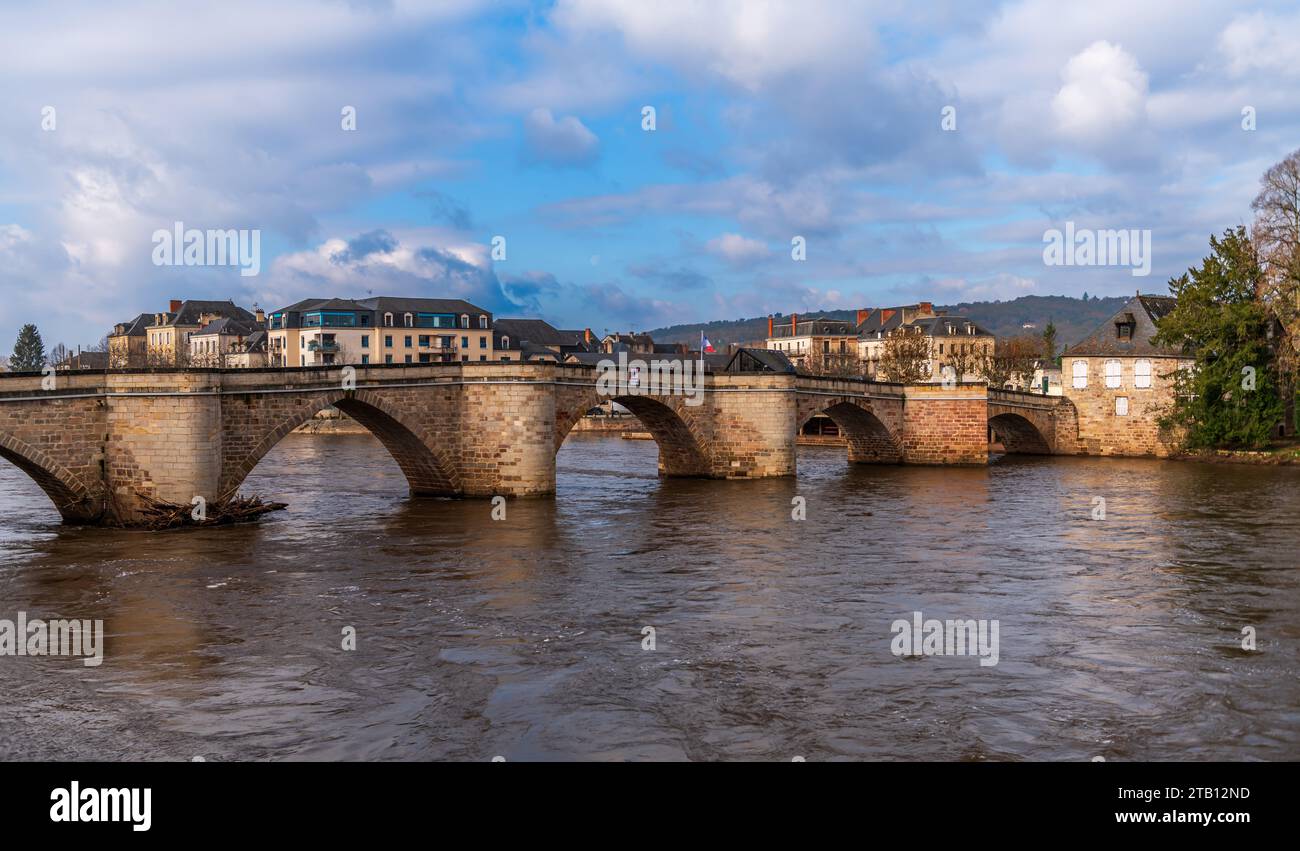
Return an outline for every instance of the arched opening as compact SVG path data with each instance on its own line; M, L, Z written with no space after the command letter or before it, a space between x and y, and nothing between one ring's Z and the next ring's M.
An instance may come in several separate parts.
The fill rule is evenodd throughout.
M679 412L659 400L644 396L623 396L601 399L593 395L573 402L568 410L557 410L556 420L557 432L556 449L558 454L568 435L577 432L585 437L593 435L635 441L648 435L658 447L658 475L672 477L710 477L713 472L706 453L695 433ZM640 449L634 445L624 445L629 453L638 454Z
M0 456L33 480L53 503L65 523L84 523L96 521L102 515L102 506L70 473L37 451L10 436L0 439Z
M851 402L842 402L810 414L806 420L800 424L800 429L817 414L822 414L831 419L848 446L848 460L852 463L894 464L902 462L902 449L896 437L875 414Z
M365 399L358 395L309 402L269 432L247 456L237 462L231 462L223 473L222 500L234 497L245 479L263 457L298 427L314 419L317 413L332 405L377 439L402 472L412 496L449 496L459 493L459 483L449 459L442 457L421 437L384 409L376 398Z
M1000 443L1007 454L1032 454L1036 455L1051 454L1051 448L1046 438L1033 423L1021 415L1012 413L1002 413L989 418L990 444Z

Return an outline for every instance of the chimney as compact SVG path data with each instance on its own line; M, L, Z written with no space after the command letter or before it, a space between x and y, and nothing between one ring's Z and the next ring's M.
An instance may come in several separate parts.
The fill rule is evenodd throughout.
M255 320L257 324L261 325L265 324L266 320L266 316L264 311L260 307L255 310Z
M592 332L590 328L584 328L583 334L583 338L585 343L590 344L592 340Z
M919 311L920 315L924 316L933 315L933 306L932 302L919 302Z
M861 326L870 316L874 309L872 308L867 308L865 309L858 309L856 316L856 321L855 326Z
M792 337L797 335L797 324L798 318L797 314L793 313L791 315L791 335Z
M768 338L773 338L773 331L774 321L773 317L770 313L767 318L767 334Z
M183 304L182 300L172 299L169 303L169 313L179 313Z

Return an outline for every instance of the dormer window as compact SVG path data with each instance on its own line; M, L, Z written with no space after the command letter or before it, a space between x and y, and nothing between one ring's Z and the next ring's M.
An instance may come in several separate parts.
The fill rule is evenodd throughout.
M502 336L501 340L503 349L510 349L510 340L508 336Z
M413 315L408 312L404 314L404 323L405 327L413 327Z
M383 319L383 323L385 327L393 327L393 314L390 312L385 312Z
M469 316L466 314L462 314L460 318L461 328L466 329L470 328L469 320Z
M484 315L479 315L479 329L488 329L488 318Z

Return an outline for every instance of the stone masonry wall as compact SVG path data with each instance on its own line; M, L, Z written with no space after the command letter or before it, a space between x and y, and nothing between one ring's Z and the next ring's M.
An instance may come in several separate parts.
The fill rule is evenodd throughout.
M905 464L966 465L986 464L988 460L987 445L988 412L986 390L984 384L958 384L950 388L939 385L912 385L907 387L904 408L903 446Z
M1160 428L1157 421L1163 410L1172 404L1174 396L1172 374L1180 362L1172 358L1152 358L1151 388L1136 388L1134 376L1135 357L1067 357L1063 362L1063 394L1073 405L1077 413L1077 438L1072 448L1062 444L1057 451L1094 455L1139 456L1168 457L1175 449L1176 438ZM1119 360L1121 365L1120 388L1105 387L1105 360ZM1073 363L1077 360L1087 361L1087 388L1073 387ZM1116 401L1120 396L1128 400L1128 415L1117 414Z

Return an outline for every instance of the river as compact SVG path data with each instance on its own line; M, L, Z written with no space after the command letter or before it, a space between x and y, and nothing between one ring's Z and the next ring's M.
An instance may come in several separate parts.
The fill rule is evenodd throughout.
M400 470L369 435L293 435L262 460L243 489L291 506L254 525L157 533L64 527L41 491L16 468L0 464L0 616L103 618L107 635L104 663L91 669L70 658L0 656L0 759L192 760L649 759L684 760L1271 760L1300 758L1300 469L1112 459L1006 458L984 469L848 466L842 448L801 447L798 479L733 482L658 479L653 442L573 435L559 453L557 498L508 502L504 519L493 520L490 502L408 499ZM996 666L969 655L894 656L891 623L916 611L928 618L986 619L1000 624ZM796 496L806 500L806 519L791 519ZM356 649L341 648L346 627L355 628ZM1241 648L1245 627L1254 629L1256 650ZM1095 496L1105 499L1105 519L1094 520Z

